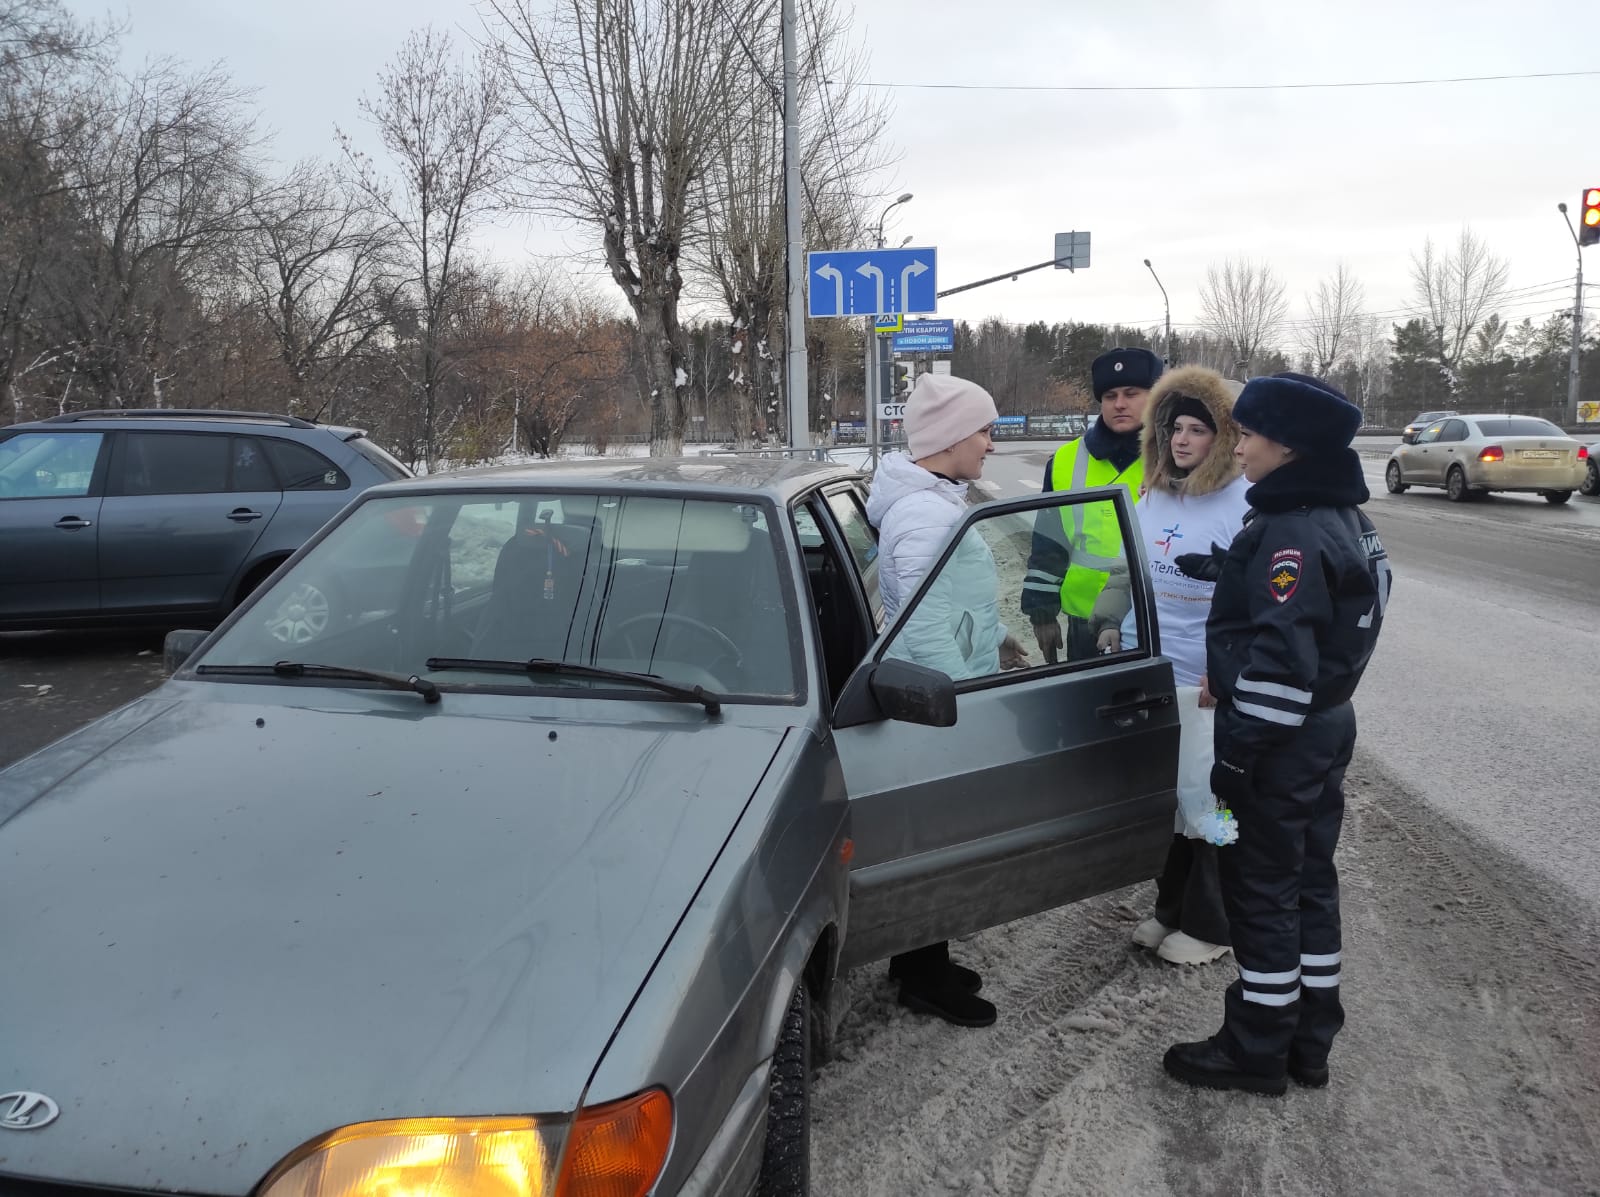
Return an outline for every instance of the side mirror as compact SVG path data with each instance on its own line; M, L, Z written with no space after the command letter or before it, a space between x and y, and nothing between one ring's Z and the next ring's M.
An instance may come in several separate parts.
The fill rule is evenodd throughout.
M935 727L953 727L958 720L955 686L951 678L940 671L895 658L887 658L879 662L863 664L848 682L836 709L834 725L841 728L889 719Z
M163 661L165 673L169 676L181 668L210 633L204 630L180 629L168 632L164 640L163 649Z

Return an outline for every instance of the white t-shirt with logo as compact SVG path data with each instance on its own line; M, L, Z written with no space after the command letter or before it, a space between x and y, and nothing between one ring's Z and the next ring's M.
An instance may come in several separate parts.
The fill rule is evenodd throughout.
M1183 575L1172 560L1181 554L1210 552L1213 543L1226 548L1241 529L1249 507L1244 497L1250 483L1242 476L1221 489L1205 496L1191 497L1175 492L1147 492L1137 503L1135 511L1149 564L1162 652L1173 663L1175 683L1180 686L1197 686L1206 670L1205 626L1215 586ZM1122 627L1124 644L1133 644L1135 625L1131 610Z

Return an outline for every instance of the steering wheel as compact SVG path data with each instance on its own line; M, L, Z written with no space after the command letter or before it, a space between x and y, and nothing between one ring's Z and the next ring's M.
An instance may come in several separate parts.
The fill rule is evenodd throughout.
M636 656L646 655L633 643L629 634L631 629L648 624L652 625L671 624L687 628L712 641L718 650L713 662L722 656L730 656L734 669L742 667L742 654L736 644L718 629L692 617L676 613L664 612L643 614L629 618L615 628L615 634L620 638L631 655Z

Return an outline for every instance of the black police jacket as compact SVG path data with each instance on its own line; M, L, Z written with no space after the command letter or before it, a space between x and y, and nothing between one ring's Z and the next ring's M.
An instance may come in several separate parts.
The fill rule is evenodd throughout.
M1357 454L1348 449L1336 457L1292 459L1246 492L1252 509L1241 532L1216 563L1196 554L1190 569L1211 566L1217 583L1207 624L1208 681L1211 691L1229 709L1217 747L1219 759L1247 759L1288 742L1310 713L1342 704L1352 696L1375 647L1392 583L1389 561L1373 525L1357 505L1370 498Z

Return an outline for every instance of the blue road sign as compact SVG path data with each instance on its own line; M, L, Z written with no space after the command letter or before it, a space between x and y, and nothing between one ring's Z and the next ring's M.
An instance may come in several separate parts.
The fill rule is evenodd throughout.
M895 313L937 311L936 248L908 248L808 253L808 315L814 318L897 314Z
M894 335L892 348L895 353L940 352L954 351L954 320L907 320L902 331Z

